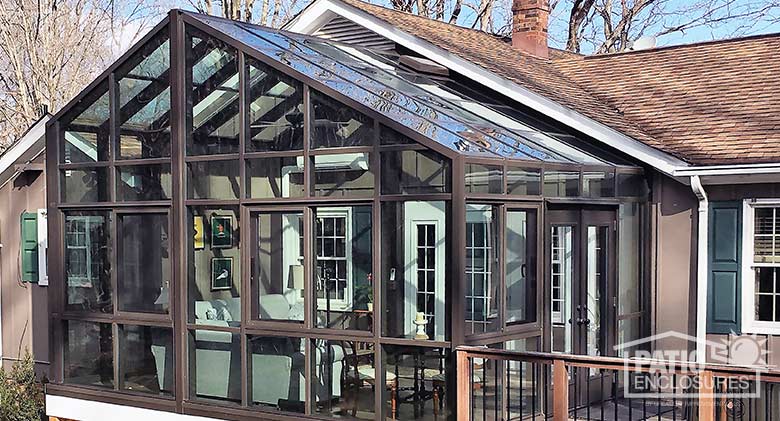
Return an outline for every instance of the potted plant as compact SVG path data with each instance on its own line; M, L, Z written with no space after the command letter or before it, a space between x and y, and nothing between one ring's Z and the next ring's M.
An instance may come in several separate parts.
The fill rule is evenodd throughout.
M366 307L369 312L373 312L373 288L371 274L367 275L367 283L364 283L355 287L355 300L359 303L365 303Z

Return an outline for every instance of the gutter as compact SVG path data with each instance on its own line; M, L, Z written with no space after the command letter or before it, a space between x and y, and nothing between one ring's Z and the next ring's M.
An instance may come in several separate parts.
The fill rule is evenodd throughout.
M672 175L676 177L689 177L712 176L735 175L775 174L780 173L780 163L768 163L764 164L747 164L721 165L690 167L678 167L674 169Z
M699 175L693 175L690 179L690 183L692 190L698 201L697 276L696 326L696 361L699 363L706 363L706 333L707 311L708 273L708 263L707 259L708 245L708 233L709 205L708 198L700 179Z

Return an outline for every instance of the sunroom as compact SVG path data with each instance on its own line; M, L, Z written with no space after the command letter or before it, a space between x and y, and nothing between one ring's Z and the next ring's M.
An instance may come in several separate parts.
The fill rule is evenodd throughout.
M605 149L502 96L473 84L448 69L408 51L363 48L182 11L175 11L49 122L47 133L50 303L53 323L52 380L46 393L219 418L294 419L304 417L423 420L455 418L454 347L465 344L594 355L614 355L614 344L638 337L645 331L643 282L647 188L644 171L618 152Z

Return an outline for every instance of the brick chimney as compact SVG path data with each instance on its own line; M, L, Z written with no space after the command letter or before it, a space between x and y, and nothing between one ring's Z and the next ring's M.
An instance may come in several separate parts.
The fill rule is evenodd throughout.
M550 11L548 0L513 0L512 7L513 18L512 23L512 43L514 47L539 57L548 58L548 23Z

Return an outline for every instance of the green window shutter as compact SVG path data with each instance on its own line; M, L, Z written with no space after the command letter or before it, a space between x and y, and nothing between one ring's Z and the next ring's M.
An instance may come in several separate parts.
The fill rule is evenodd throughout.
M741 333L740 319L741 315L741 272L742 202L711 202L709 210L708 255L708 286L707 333L725 334L730 332Z
M37 213L23 213L21 217L21 272L22 280L26 282L38 282L38 246L37 223Z

